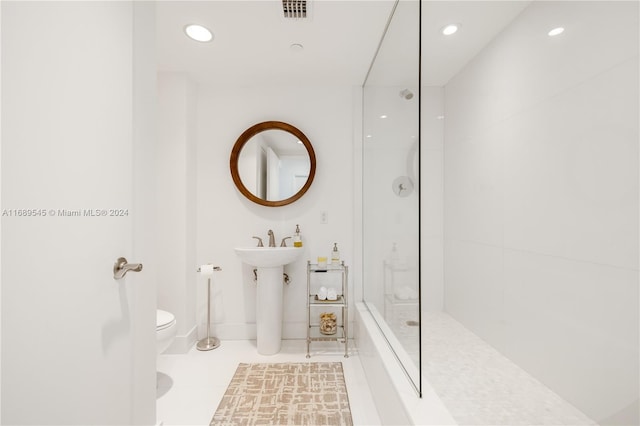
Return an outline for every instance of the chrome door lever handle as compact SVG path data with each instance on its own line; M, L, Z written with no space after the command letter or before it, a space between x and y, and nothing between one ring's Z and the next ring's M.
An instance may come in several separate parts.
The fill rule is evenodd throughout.
M123 257L119 257L113 267L114 279L118 280L123 278L127 272L131 271L138 272L143 269L143 265L140 263L135 264L133 263L128 263L127 259Z

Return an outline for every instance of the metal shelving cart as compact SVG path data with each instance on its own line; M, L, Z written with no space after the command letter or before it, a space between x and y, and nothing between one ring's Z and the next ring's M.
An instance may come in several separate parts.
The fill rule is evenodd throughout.
M343 261L338 265L333 265L329 264L325 267L321 268L319 266L308 261L307 264L307 309L308 313L307 324L307 353L306 357L310 359L310 344L314 341L336 341L344 343L345 350L344 357L348 357L348 268ZM312 291L313 282L313 277L320 274L335 274L337 273L341 274L341 287L336 300L318 300L316 292ZM340 312L335 334L323 334L320 329L320 323L319 316L321 308L337 308ZM312 310L316 319L312 321Z
M398 315L402 316L403 312L407 313L419 312L418 303L417 280L417 270L406 264L399 264L384 260L384 267L383 283L384 287L384 317L388 324L391 324L398 319Z

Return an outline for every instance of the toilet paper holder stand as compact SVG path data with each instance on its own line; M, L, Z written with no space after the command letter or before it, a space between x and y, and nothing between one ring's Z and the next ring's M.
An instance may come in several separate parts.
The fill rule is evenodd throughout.
M207 330L206 337L198 341L196 348L202 351L206 351L214 349L220 346L220 341L218 338L210 336L210 326L211 304L211 277L207 277ZM223 269L218 266L214 266L212 271L220 271ZM198 267L197 272L202 272L202 267Z

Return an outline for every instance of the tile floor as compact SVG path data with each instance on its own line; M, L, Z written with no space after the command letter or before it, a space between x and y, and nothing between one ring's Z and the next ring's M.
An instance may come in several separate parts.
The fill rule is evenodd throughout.
M162 355L158 357L157 423L164 425L208 425L239 363L306 362L342 362L350 403L354 425L376 425L380 423L357 352L352 349L349 359L343 357L344 351L343 346L335 342L313 342L311 359L306 358L306 342L302 340L284 340L281 353L271 356L258 355L255 341L235 340L222 342L219 348L205 352L192 348L187 354L173 355Z
M424 342L423 376L431 385L459 425L595 425L593 421L445 313L430 313L423 316ZM239 362L303 362L342 361L354 425L379 425L380 421L357 352L352 347L349 359L343 357L343 346L335 342L314 342L311 359L306 358L306 342L302 340L284 340L280 354L271 356L258 355L254 341L223 341L220 347L212 351L202 352L194 348L185 355L161 355L158 359L157 423L165 425L208 425ZM399 336L415 335L415 327L410 327L405 334L398 332Z
M596 425L594 421L477 336L448 314L441 312L425 312L423 316L422 367L423 379L429 383L459 425L499 425L503 426L530 425L577 426ZM416 309L402 303L394 310L386 310L395 314L387 318L390 327L411 358L418 363L418 328L407 325L407 321L417 317Z
M461 425L500 425L504 426L531 425L575 426L594 425L595 422L466 328L446 313L433 312L423 314L423 376L431 385L456 421Z

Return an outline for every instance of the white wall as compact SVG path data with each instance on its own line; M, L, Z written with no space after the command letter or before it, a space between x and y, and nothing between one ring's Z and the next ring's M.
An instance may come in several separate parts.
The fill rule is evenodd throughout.
M305 253L301 261L284 267L292 282L284 291L284 338L306 338L306 260L322 255L329 256L334 242L338 243L343 260L350 266L353 258L353 118L352 87L279 87L215 88L198 88L197 122L197 262L218 264L223 270L213 276L212 333L222 339L236 339L255 338L256 290L251 266L242 264L232 248L239 246L255 246L254 234L266 240L268 230L273 229L278 244L283 237L293 235L296 224L300 225ZM276 208L260 206L244 198L235 187L230 174L229 159L232 148L239 135L250 126L268 120L285 121L299 128L311 141L317 157L317 168L314 182L304 197L290 205ZM198 278L197 283L199 336L204 337L206 317L206 280ZM320 224L321 211L328 212L328 224Z
M177 323L177 337L166 353L185 353L196 339L196 272L197 268L195 251L196 219L196 176L197 172L195 123L196 113L196 93L195 86L184 73L160 73L158 79L159 117L158 124L156 219L157 223L158 265L158 308L171 312L175 315Z
M638 2L535 2L446 86L445 169L445 308L450 314L602 425L623 421L637 425L638 364ZM558 25L566 26L565 33L553 39L546 32Z

